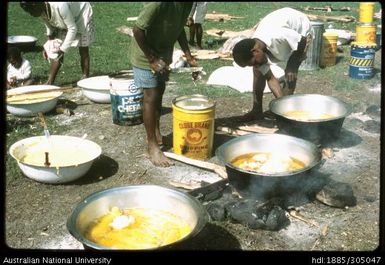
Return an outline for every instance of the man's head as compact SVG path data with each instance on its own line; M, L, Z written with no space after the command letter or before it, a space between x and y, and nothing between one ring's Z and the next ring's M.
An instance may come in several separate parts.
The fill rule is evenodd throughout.
M22 60L21 52L18 48L14 47L10 47L8 50L7 58L8 62L16 68L19 68L21 66Z
M258 67L266 63L267 63L267 58L265 52L265 47L264 43L257 39L252 39L248 38L240 41L234 46L233 51L233 56L234 60L238 65L242 67L249 66L253 66Z
M35 17L39 17L44 12L45 4L44 2L29 2L23 1L19 3L21 8L32 16Z

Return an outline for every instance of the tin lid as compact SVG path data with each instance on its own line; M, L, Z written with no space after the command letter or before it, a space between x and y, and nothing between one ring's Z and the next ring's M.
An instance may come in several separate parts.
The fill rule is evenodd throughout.
M313 26L324 26L324 22L318 21L312 21L309 23Z
M377 46L377 44L372 42L352 42L351 45L352 48L376 48Z
M376 27L376 24L374 23L359 23L361 22L357 23L356 27Z
M215 106L215 102L203 95L201 95L195 94L197 95L182 96L178 97L173 100L173 104L178 107L183 109L190 110L202 110L211 108Z

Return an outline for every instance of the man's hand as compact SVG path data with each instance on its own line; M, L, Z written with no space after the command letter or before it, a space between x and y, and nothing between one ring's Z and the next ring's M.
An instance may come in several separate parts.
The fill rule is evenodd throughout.
M154 73L158 73L163 74L169 71L171 71L170 70L167 64L160 58L154 58L154 59L150 61L150 66L153 72Z
M194 22L193 17L188 17L186 24L186 26L190 27L191 26L195 23Z
M288 70L286 70L285 77L285 87L290 90L296 89L295 88L297 81L297 72Z
M197 62L195 58L191 56L187 59L187 63L188 63L190 67L198 67L198 66ZM192 78L194 81L198 79L199 77L200 72L198 71L194 71L196 72L192 72Z
M293 82L297 80L297 73L295 72L290 72L292 71L288 72L285 75L286 82L289 83Z
M10 77L9 85L12 87L16 86L16 82L17 80L16 76L12 76L14 77Z

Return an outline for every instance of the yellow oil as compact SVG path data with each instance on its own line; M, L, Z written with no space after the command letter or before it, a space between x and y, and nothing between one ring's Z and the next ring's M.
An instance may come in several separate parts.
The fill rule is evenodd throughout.
M304 121L311 120L318 120L329 119L335 117L332 115L327 113L313 112L301 110L292 110L294 111L289 111L285 113L284 112L284 116L292 119Z
M45 166L46 158L45 152L48 152L48 162L50 163L50 167L60 167L78 165L89 161L93 159L95 155L85 148L81 148L81 145L75 145L69 146L65 144L59 144L54 142L50 142L50 140L45 140L40 143L29 146L27 149L24 156L20 158L20 162L30 165L39 166Z
M266 152L252 152L254 153L249 153L238 156L230 162L231 164L239 168L250 171L254 171L260 173L272 174L276 173L296 171L305 167L305 164L299 160L289 156L281 154L274 154Z
M86 238L95 243L113 249L125 249L134 250L155 248L170 244L183 238L189 234L192 230L190 226L181 218L169 212L157 209L143 208L131 208L122 210L114 206L107 214L93 221L87 229L85 235ZM128 217L130 221L123 227L114 227L115 219L123 216Z

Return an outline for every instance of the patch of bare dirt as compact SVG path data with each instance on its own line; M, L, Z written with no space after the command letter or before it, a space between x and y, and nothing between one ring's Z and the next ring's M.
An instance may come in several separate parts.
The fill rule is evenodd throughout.
M379 235L380 151L380 128L368 129L367 120L379 122L381 117L365 112L370 106L380 106L380 91L373 87L363 87L361 91L347 93L331 92L352 105L361 102L346 119L339 139L329 146L334 155L326 160L319 170L319 174L350 185L357 200L356 206L343 208L330 207L316 200L308 201L297 207L297 211L308 220L313 220L319 225L313 225L288 215L291 224L278 231L255 230L231 221L211 221L187 248L201 250L237 250L342 251L373 251L379 246ZM87 133L87 138L99 144L103 151L101 157L95 161L91 169L85 176L74 182L61 185L52 185L39 183L25 177L15 178L6 182L5 233L6 244L11 248L20 249L83 249L82 245L73 238L66 229L66 221L75 205L91 193L104 189L120 186L138 184L152 184L170 186L169 181L188 177L196 179L216 178L214 173L177 162L171 168L156 168L145 157L146 149L144 125L128 126L120 126L112 123L111 105L107 104L96 104L83 97L80 91L72 94L65 94L67 100L75 104L74 115L54 114L48 115L48 119L55 120L68 129L65 134L80 137ZM244 114L251 106L251 95L247 97L216 98L216 125L225 124L227 118ZM171 101L176 95L176 90L168 89L164 98L161 128L167 148L165 150L171 151L172 141L172 122ZM300 79L296 93L308 93L331 94L328 88L320 81ZM216 133L214 149L230 138ZM274 97L270 94L265 94L264 110L268 110L268 102ZM210 161L214 163L219 163L214 156Z

